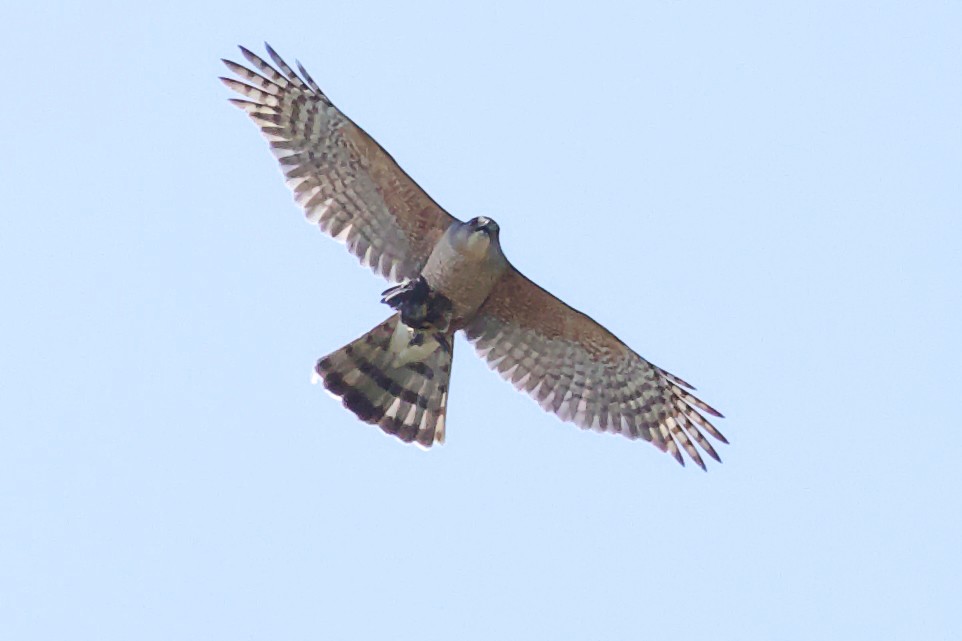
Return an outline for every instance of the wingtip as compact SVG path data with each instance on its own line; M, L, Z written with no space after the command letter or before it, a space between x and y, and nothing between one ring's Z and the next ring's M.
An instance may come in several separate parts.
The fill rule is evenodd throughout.
M727 445L730 444L728 439L720 431L715 428L712 436L717 440Z
M718 463L722 463L722 460L716 451L709 444L709 449L706 450L707 454Z

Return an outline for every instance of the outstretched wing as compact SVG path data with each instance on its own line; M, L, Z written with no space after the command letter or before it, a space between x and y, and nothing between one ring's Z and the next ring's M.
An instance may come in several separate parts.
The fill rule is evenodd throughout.
M683 466L682 448L695 463L705 469L705 464L693 442L714 459L721 461L702 431L727 444L726 439L698 410L717 417L722 415L688 392L692 387L682 380L646 361L593 319L567 305L510 267L465 331L482 357L507 380L536 399L543 408L586 429L619 433L633 439L642 438L671 453Z
M344 242L353 254L376 272L393 281L417 277L439 237L455 220L426 194L371 137L335 107L298 62L299 75L294 72L269 45L265 46L277 69L244 47L239 48L254 70L228 60L222 61L238 78L220 78L226 85L244 97L230 101L245 111L261 130L282 167L288 185L310 221L335 238Z

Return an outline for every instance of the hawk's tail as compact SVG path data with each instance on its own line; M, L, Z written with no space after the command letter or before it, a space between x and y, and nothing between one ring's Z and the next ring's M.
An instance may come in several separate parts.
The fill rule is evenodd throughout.
M407 442L415 442L424 447L429 447L435 442L443 443L445 434L445 420L448 386L453 355L453 335L436 332L413 330L399 320L399 314L395 314L363 336L318 361L315 370L326 388L363 421L380 426L382 430Z

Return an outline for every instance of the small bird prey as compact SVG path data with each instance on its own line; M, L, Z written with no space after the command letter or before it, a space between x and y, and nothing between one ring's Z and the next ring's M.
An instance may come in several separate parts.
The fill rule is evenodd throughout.
M461 329L490 366L549 411L581 427L649 441L684 465L682 450L700 467L706 468L698 448L716 460L721 460L703 432L724 443L726 439L700 412L721 418L717 411L691 394L691 385L642 358L600 324L551 295L514 268L501 251L498 223L484 215L464 222L450 215L416 184L381 146L333 104L299 63L296 73L268 44L267 53L275 66L245 48L239 48L250 67L223 60L235 77L221 80L241 97L230 101L246 112L268 140L296 200L310 221L341 242L364 264L396 285L384 292L382 299L395 313L360 338L320 359L314 370L324 386L361 420L379 426L384 432L426 448L445 439L445 417L455 333Z

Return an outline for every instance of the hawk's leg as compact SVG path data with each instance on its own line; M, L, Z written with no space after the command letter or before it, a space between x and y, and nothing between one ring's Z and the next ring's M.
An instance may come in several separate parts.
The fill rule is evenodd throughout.
M426 330L431 329L446 332L451 322L452 308L452 302L445 296L432 290L422 275L415 279L406 281L383 292L382 302L401 313L401 320L407 326L417 330Z

